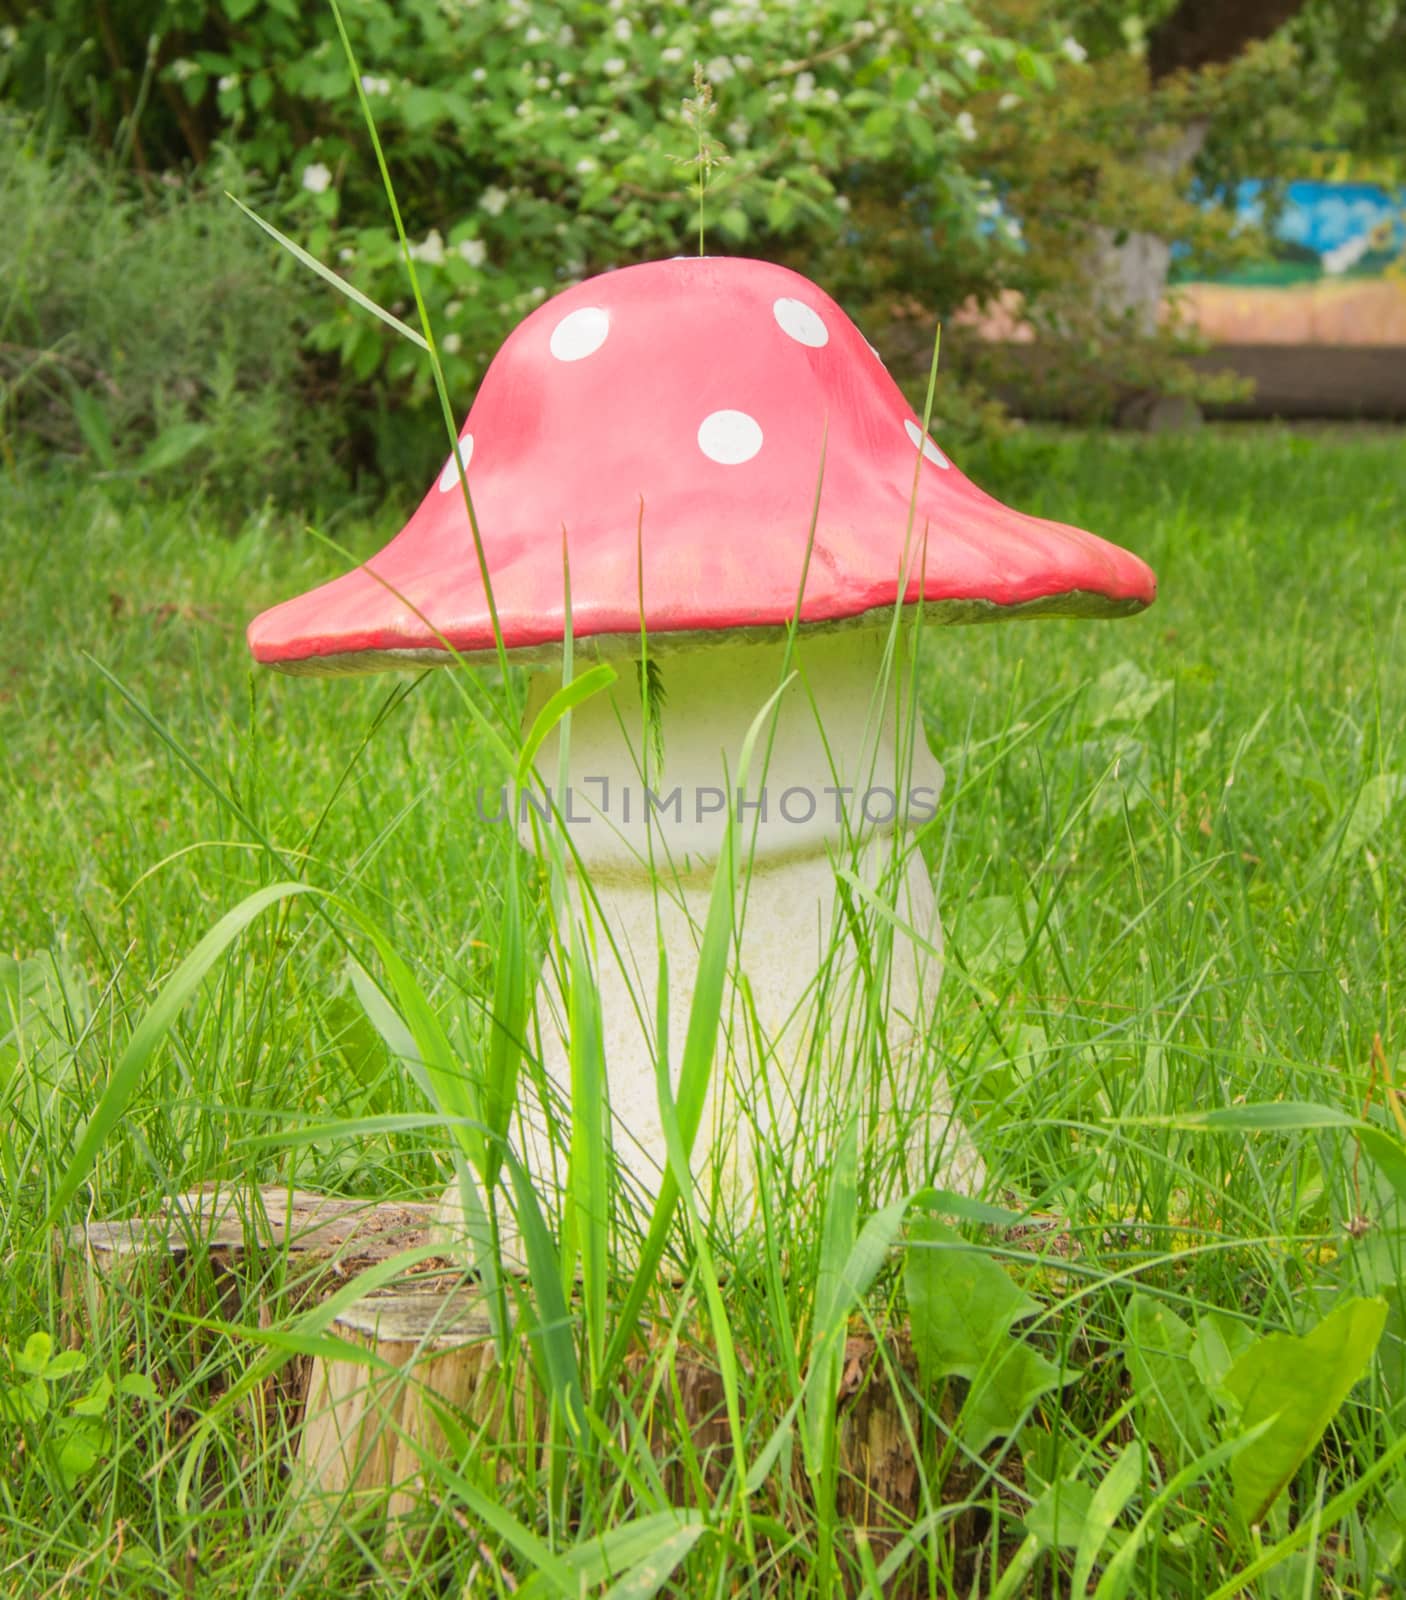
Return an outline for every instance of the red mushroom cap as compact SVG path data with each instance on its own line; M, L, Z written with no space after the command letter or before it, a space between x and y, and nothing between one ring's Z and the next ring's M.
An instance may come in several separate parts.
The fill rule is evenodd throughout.
M564 638L563 529L570 569L573 636L582 643L635 649L643 620L655 647L673 636L784 628L798 609L801 625L837 626L894 606L907 565L904 603L922 601L932 621L978 620L1005 614L1127 614L1152 603L1156 578L1139 558L1089 533L1012 511L965 479L930 438L879 358L840 307L809 280L775 264L736 258L685 258L630 267L587 280L539 307L511 334L486 372L459 440L505 647L541 656ZM288 671L336 672L435 660L494 651L493 626L453 456L404 529L366 565L257 617L247 632L256 659ZM821 485L813 549L805 565L818 481Z

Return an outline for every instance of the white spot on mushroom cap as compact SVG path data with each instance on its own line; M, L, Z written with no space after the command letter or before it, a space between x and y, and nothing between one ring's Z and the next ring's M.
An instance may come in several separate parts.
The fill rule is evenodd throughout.
M916 447L920 447L925 458L945 470L951 465L937 445L910 419L905 419L904 426L911 443Z
M456 448L456 452L452 452L441 473L438 486L441 493L446 493L459 488L460 481L456 455L460 458L466 471L473 454L474 444L473 435L466 433L460 439Z
M606 340L610 325L609 313L601 307L590 306L580 308L566 315L554 328L550 338L550 352L557 360L565 362L577 361L588 357L600 348Z
M719 410L708 415L698 427L698 443L701 450L709 459L724 465L740 464L751 459L761 450L763 434L759 423L747 413L736 410Z
M797 342L813 348L820 348L828 343L829 336L826 324L818 313L803 301L788 297L775 299L772 310L775 320L784 333Z

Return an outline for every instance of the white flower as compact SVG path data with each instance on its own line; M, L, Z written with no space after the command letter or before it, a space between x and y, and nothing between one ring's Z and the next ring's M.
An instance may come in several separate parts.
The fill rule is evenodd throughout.
M732 64L737 71L744 73L750 71L754 64L753 57L744 53L732 56Z
M457 332L450 332L441 340L441 348L445 354L454 355L458 353L462 347L462 338Z
M517 104L515 110L515 114L519 119L524 120L530 119L535 113L535 109L531 100L525 100Z
M558 46L566 49L575 43L576 36L574 30L570 25L564 24L558 30L555 40Z
M583 157L576 162L575 170L578 175L589 176L598 170L599 163L593 157Z
M315 194L320 194L326 191L332 182L332 172L325 164L319 162L311 164L304 168L301 180L303 189Z
M851 202L848 196L844 195L837 195L834 199L834 205L836 209L843 213L848 213L851 209Z
M840 101L840 95L838 90L832 86L820 90L819 97L822 103L828 106L838 105Z
M187 58L178 58L171 62L168 69L170 75L176 82L185 82L200 71L199 65L194 60Z
M704 73L707 79L714 84L721 84L734 75L734 69L730 60L722 55L714 58L705 64Z
M560 85L568 85L574 82L575 75L571 71L563 70L558 73L556 77L556 83Z
M564 106L562 114L566 120L574 120L579 114L579 107L573 104Z
M1001 224L1009 238L1015 241L1020 241L1023 236L1022 224L1018 218L1008 216L1001 218Z
M603 145L611 144L619 140L621 136L619 128L615 127L609 127L602 131L599 137L599 143Z
M977 130L975 122L970 112L963 111L954 119L954 125L960 138L969 142L975 140L977 136Z
M974 70L979 68L985 63L985 55L981 48L974 46L969 46L962 49L960 53L967 66Z
M866 39L872 37L877 30L877 26L871 19L860 19L853 25L853 34L858 39Z
M803 71L797 75L792 95L797 103L805 103L812 99L815 91L815 79L814 74L808 71Z
M491 185L483 191L479 199L479 205L488 215L496 217L502 213L508 204L509 196L506 191L495 185Z
M1064 55L1072 62L1076 64L1082 64L1087 60L1088 52L1075 37L1069 36L1064 39L1060 47Z
M620 57L609 57L602 64L602 72L608 77L614 77L623 73L626 69L626 62Z
M728 27L733 20L733 13L728 8L717 8L710 14L709 21L712 27L722 30Z
M409 253L412 259L435 267L444 263L445 258L444 241L438 229L431 229L424 240L409 247Z
M612 27L612 32L615 39L620 42L626 42L631 38L633 30L632 25L628 19L622 17L615 22Z
M363 91L369 96L384 96L389 94L391 90L391 83L389 77L379 76L363 75L360 80Z
M739 145L745 145L752 132L751 123L746 118L738 117L730 121L726 126L726 133L733 143Z
M227 74L220 77L217 82L217 89L219 93L227 93L237 88L240 81L238 76L234 74Z
M669 46L661 51L661 61L671 65L679 63L684 59L684 52L682 48L677 46Z
M462 240L457 246L457 253L468 265L474 268L481 268L485 263L487 251L485 241L473 237Z
M338 261L344 264L351 263L355 258L355 250L349 246L343 246L338 251Z
M484 82L487 77L487 70L480 66L473 69L470 75L473 82L480 83Z
M1010 110L1020 105L1022 97L1018 94L1012 92L1008 92L1000 96L996 107L1002 111Z
M462 309L462 302L458 300L451 300L446 304L445 311L446 318L452 321L457 319Z
M976 208L978 215L985 217L996 217L1000 212L1001 208L999 200L992 196L988 196L979 201Z
M530 46L541 43L545 38L544 32L533 24L524 31L523 38L523 43Z
M7 51L13 50L18 42L18 29L13 25L8 25L0 29L0 49Z
M548 92L552 87L552 82L549 76L540 76L534 80L534 88L539 92Z

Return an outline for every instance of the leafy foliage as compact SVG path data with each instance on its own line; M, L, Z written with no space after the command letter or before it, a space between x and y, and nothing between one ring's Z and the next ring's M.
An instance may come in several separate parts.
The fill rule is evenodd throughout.
M12 222L0 236L0 451L12 462L27 446L59 461L83 457L89 469L112 479L162 479L167 485L200 482L247 505L267 494L311 497L344 484L333 457L341 420L300 349L314 295L309 281L267 250L237 213L177 181L139 193L80 148L56 154L36 126L0 109L0 207ZM213 166L206 178L241 185L247 180L228 162Z

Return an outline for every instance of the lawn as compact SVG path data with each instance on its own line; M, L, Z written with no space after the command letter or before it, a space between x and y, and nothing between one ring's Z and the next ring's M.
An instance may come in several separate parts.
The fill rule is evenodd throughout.
M1375 1595L1406 1556L1406 1460L1406 1357L1400 1176L1384 1073L1406 1082L1406 941L1399 906L1406 857L1406 451L1401 434L1231 429L1161 439L1022 431L963 458L967 471L1006 502L1099 531L1151 561L1162 593L1143 617L932 630L922 642L923 713L948 786L926 839L950 943L936 1037L948 1072L975 1114L993 1205L1040 1218L1041 1253L969 1222L980 1264L999 1259L1039 1304L1024 1339L1074 1379L1036 1395L976 1466L933 1418L923 1437L932 1523L914 1557L924 1595L1068 1594L1094 1570L1101 1595ZM304 1547L286 1533L277 1441L252 1449L238 1414L189 1433L204 1396L267 1351L232 1329L211 1329L193 1356L187 1328L154 1298L117 1330L84 1335L85 1368L32 1380L40 1333L62 1337L61 1270L46 1221L89 1117L143 1016L182 957L254 890L297 876L339 897L338 910L281 901L253 921L162 1037L61 1219L134 1214L163 1193L218 1176L396 1198L437 1194L449 1175L445 1132L392 1121L427 1108L366 1017L348 975L351 955L380 970L355 915L371 920L417 975L455 1047L471 1055L500 937L505 832L471 825L472 786L500 781L451 673L301 681L252 670L241 634L252 613L333 573L379 547L411 505L351 508L310 535L290 508L249 512L57 472L0 479L5 631L0 638L0 928L3 1219L0 1223L0 1594L510 1594L531 1568L522 1529L564 1553L665 1504L644 1444L607 1428L575 1444L561 1474L481 1440L445 1494L453 1537L429 1546L411 1576L385 1576L375 1546ZM672 1578L676 1594L827 1594L837 1563L851 1589L875 1582L799 1464L744 1481L794 1398L794 1362L774 1358L779 1326L804 1329L822 1246L819 1213L792 1238L785 1272L720 1271L739 1365L741 1455L709 1495L708 1527ZM1386 1299L1386 1323L1369 1364L1268 1513L1248 1527L1235 1462L1272 1447L1276 1424L1236 1457L1234 1407L1216 1385L1249 1340L1324 1327L1361 1297ZM971 1549L944 1545L942 1466L956 1454L948 1487L982 1512ZM914 1280L898 1253L865 1300L869 1315L901 1314ZM670 1312L717 1337L697 1274L668 1296ZM1051 1531L1051 1484L1062 1485L1072 1524ZM1310 1365L1357 1371L1325 1344ZM1269 1364L1297 1372L1292 1347L1272 1345ZM1334 1123L1367 1115L1376 1143Z

